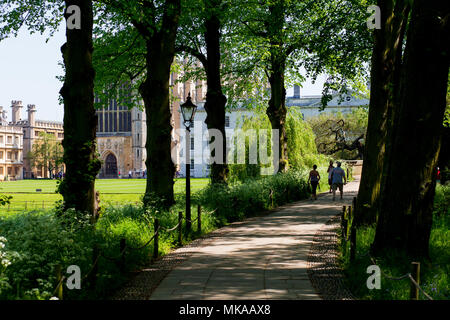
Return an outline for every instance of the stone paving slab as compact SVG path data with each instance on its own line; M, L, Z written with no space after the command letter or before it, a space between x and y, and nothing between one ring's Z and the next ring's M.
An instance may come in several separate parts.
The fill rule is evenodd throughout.
M151 294L150 299L155 300L190 299L234 300L247 299L321 299L308 278L308 254L315 235L327 221L340 212L343 205L350 205L352 199L356 194L359 181L348 183L344 188L344 199L333 201L331 194L322 194L317 201L306 200L283 206L271 214L251 218L224 228L220 236L211 238L205 245L191 249L188 258L173 268Z

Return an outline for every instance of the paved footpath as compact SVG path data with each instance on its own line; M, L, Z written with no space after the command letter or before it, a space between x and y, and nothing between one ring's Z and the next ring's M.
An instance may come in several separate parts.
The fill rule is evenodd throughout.
M307 273L307 258L314 235L326 222L341 211L343 205L349 205L356 194L359 184L358 180L344 186L344 199L340 201L338 192L336 201L332 201L332 195L328 193L320 195L317 201L306 200L283 206L268 215L250 218L243 222L230 225L226 233L194 251L186 260L175 267L163 280L150 296L151 300L192 299L234 300L239 299L321 299L312 286Z

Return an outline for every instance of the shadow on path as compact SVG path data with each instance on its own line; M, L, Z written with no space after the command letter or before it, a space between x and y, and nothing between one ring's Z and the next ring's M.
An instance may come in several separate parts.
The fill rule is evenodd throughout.
M117 299L209 299L218 300L227 299L231 300L242 299L320 299L309 279L307 258L315 236L325 223L342 210L342 205L349 205L356 194L359 180L345 185L344 200L332 201L332 195L328 193L320 195L318 201L304 200L286 205L267 215L250 218L242 222L235 223L211 233L206 239L198 239L188 246L176 250L153 266L146 269L118 293ZM166 277L158 284L157 277L161 278Z

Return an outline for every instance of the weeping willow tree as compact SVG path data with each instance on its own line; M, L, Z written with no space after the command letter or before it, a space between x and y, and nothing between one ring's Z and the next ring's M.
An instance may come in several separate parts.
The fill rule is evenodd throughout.
M240 181L252 178L258 178L269 173L273 173L272 129L270 120L266 114L260 112L250 115L243 115L236 125L239 127L232 138L231 149L228 155L231 162L230 169L230 181ZM290 155L289 162L289 167L293 170L302 170L312 167L314 164L326 166L327 161L327 157L318 153L315 141L315 136L310 125L302 119L301 113L294 109L290 109L287 113L286 122L286 134L288 138L287 149Z

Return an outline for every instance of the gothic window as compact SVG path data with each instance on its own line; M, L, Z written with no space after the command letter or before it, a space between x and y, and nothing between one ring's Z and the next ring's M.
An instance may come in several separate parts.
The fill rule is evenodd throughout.
M111 132L110 121L111 114L108 112L106 112L105 115L105 132Z
M127 112L127 130L125 131L131 131L131 112Z
M225 118L225 127L230 127L230 118L231 117L227 116Z
M102 111L99 115L99 132L103 132L103 113Z

